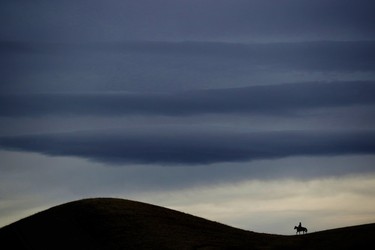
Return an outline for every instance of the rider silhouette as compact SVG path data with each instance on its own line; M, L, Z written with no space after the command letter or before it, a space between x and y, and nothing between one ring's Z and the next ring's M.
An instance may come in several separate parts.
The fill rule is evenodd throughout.
M299 234L301 231L303 234L308 232L307 228L303 227L301 222L300 221L298 227L296 226L295 225L294 229L297 230L296 234Z

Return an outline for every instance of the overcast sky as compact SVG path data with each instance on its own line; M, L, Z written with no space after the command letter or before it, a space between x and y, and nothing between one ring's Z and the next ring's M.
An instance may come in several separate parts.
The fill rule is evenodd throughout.
M154 0L77 0L73 1L37 0L3 0L0 4L0 227L53 205L81 198L107 196L133 199L165 206L248 230L293 235L293 227L300 222L312 231L336 227L375 222L375 129L375 27L374 3L370 0Z

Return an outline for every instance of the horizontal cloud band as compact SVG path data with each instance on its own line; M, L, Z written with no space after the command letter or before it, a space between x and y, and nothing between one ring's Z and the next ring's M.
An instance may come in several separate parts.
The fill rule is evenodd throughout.
M152 56L154 55L171 57L181 63L178 58L183 57L208 58L212 58L212 64L216 61L236 61L250 65L287 68L288 69L323 70L356 71L373 71L375 68L374 63L375 41L322 41L318 42L262 43L245 44L214 42L173 42L163 41L159 42L143 41L108 43L58 44L44 43L40 44L27 42L0 41L0 52L6 55L11 54L40 54L55 54L108 53L125 54L134 58L144 55Z
M0 148L10 150L34 152L55 156L73 156L116 165L130 163L155 164L206 164L224 162L238 162L262 159L271 159L292 156L326 156L356 154L375 154L375 131L361 132L294 131L282 132L235 133L228 131L211 130L203 131L194 131L190 129L155 129L151 131L144 128L123 131L98 131L20 136L0 137Z
M213 113L252 113L271 114L294 113L305 109L361 105L375 105L375 82L358 81L357 82L304 83L287 84L224 89L213 89L171 93L103 93L27 94L8 94L0 95L0 116L32 116L55 115L96 115L101 116L124 115L159 115L180 116Z

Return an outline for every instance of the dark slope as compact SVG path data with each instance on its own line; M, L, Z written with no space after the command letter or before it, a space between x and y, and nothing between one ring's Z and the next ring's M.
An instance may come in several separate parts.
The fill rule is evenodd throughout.
M318 249L322 248L341 249L353 246L358 243L369 244L374 243L373 237L375 230L375 224L327 231L300 236L281 236L256 233L233 228L228 226L176 211L156 206L138 202L120 199L102 198L98 199L87 199L60 205L34 215L0 229L0 246L7 246L11 249L102 249L110 250L115 249L302 249Z
M265 235L249 232L237 229L214 222L172 210L148 204L126 200L101 198L102 199L89 199L77 201L57 206L19 221L0 230L0 243L7 242L16 249L152 249L220 249L242 248L246 246L254 247L269 245L269 239L276 236Z
M375 223L371 224L368 224L341 228L322 231L305 235L301 237L303 241L302 243L305 249L368 249L372 249L375 245Z

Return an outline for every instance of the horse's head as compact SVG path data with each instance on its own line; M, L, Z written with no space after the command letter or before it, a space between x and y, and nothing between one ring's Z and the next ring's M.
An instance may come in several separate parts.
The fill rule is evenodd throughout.
M294 228L294 229L298 229L296 225Z

